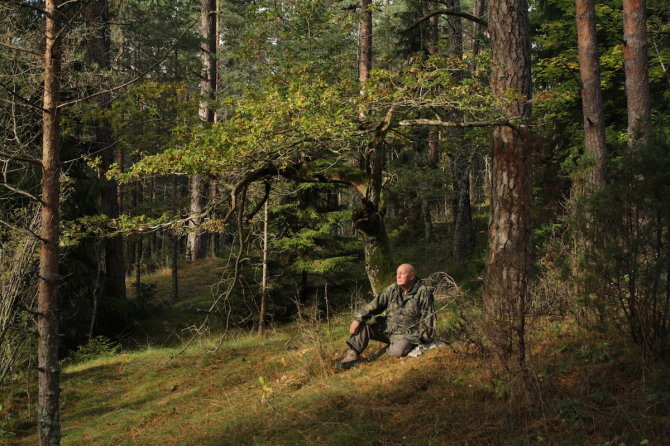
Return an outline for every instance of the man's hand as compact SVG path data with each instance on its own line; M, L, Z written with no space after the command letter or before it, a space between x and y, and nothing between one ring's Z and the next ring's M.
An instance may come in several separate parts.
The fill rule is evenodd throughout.
M350 334L354 335L358 333L359 329L360 331L361 322L356 320L353 320L350 326L349 330Z

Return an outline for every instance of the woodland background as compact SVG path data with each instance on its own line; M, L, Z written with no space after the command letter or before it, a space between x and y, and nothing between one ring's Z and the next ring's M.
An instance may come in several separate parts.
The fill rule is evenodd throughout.
M144 408L145 394L128 406L157 423L107 422L133 428L127 444L311 444L317 442L379 444L660 444L668 435L670 316L670 137L667 124L670 101L670 2L565 0L341 0L175 0L1 0L0 5L0 158L2 170L0 197L0 440L45 444L76 443L118 442L121 435L94 422L122 382L156 379L174 395L207 370L211 386L234 390L236 379L248 387L234 399L244 404L245 420L219 421L228 428L196 441L186 432L151 430L174 415ZM383 359L349 375L335 375L329 361L340 352L350 311L392 282L397 264L411 261L436 290L440 337L451 346L409 365ZM388 413L340 390L348 385L362 386L399 412L437 406L447 416L422 423L417 411L412 432L388 432ZM374 387L404 373L402 366L417 372L402 382L409 394L393 399L393 388ZM179 424L199 433L209 423L184 410ZM91 415L91 428L106 435L93 440L73 425ZM273 403L306 416L305 421L279 419ZM458 410L436 395L457 395L466 430L459 430ZM183 369L180 385L159 381L176 369ZM309 403L309 394L325 398L325 415ZM282 400L280 389L305 396ZM193 404L183 399L174 412Z

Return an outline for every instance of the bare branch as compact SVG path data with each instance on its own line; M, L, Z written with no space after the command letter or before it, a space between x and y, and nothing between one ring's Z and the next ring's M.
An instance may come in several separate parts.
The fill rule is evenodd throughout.
M25 157L18 156L4 152L0 151L0 157L3 157L9 160L13 160L27 162L39 165L40 165L41 167L42 163L40 159Z
M10 224L0 219L0 224L2 224L8 227L13 230L21 231L25 231L26 232L38 240L45 243L49 242L45 239L41 237L32 230L32 229L24 227L18 227Z
M8 86L1 82L0 83L0 88L6 91L12 96L19 100L21 102L14 102L7 100L3 98L0 98L0 101L12 105L23 105L34 109L44 113L48 113L48 111L39 106L34 104L27 99L16 93Z
M253 210L246 216L246 220L249 221L258 213L268 199L271 191L271 183L268 181L266 181L265 184L264 196L262 198Z
M508 126L514 128L516 127L508 121L489 121L464 123L460 122L454 122L426 119L415 119L411 120L405 120L398 122L399 126L431 126L465 128L483 127L502 126Z
M405 32L411 30L422 23L437 15L450 15L467 19L483 26L488 26L488 22L481 18L474 16L470 14L452 10L440 9L441 10L436 10L417 20L411 25L404 30Z
M41 54L35 51L18 46L13 45L0 42L0 46L10 49L22 52L24 52L37 56L41 57Z
M17 194L25 196L37 202L44 204L42 200L26 191L19 189L15 188L9 184L5 182L0 182L0 185L3 186L13 192Z

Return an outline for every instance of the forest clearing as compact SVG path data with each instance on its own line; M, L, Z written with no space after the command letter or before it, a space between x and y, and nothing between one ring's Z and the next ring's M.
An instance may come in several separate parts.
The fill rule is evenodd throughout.
M163 323L171 316L163 314L147 324L146 346L127 351L93 350L76 363L65 366L63 378L63 443L73 445L147 445L151 444L216 445L345 445L354 442L365 445L588 444L664 444L669 433L670 397L666 391L670 370L666 365L640 363L630 345L613 344L606 336L585 332L569 321L538 320L530 356L534 378L532 397L520 393L491 373L487 358L470 353L463 342L430 350L417 358L393 358L386 356L344 372L336 372L331 361L341 353L349 314L315 324L308 319L279 327L262 340L254 333L230 333L219 347L220 332L204 336L190 349L173 359L182 349L184 333ZM16 437L7 439L7 445L34 445L37 439L31 413L35 389L11 388L9 401L1 402L21 423L3 425L21 427ZM212 261L186 266L182 274L193 277L211 276ZM169 275L165 273L146 278L169 291ZM201 300L194 296L208 294L209 286L200 286L184 306ZM445 332L450 319L442 318L439 331ZM151 339L173 331L173 338ZM179 310L182 325L185 306Z
M535 444L662 445L670 435L670 57L670 0L164 0L0 0L0 442L10 444L233 444L508 445Z

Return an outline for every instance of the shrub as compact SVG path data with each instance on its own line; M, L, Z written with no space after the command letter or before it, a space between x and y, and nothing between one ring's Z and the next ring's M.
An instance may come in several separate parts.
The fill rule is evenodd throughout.
M612 163L608 185L585 195L577 204L573 225L582 244L579 248L578 279L587 297L585 303L599 311L602 321L610 321L625 327L635 343L642 347L644 351L659 355L667 353L670 348L670 208L670 135L655 134L650 136L648 144L632 149L624 149L621 156Z

